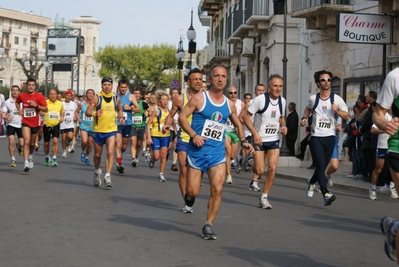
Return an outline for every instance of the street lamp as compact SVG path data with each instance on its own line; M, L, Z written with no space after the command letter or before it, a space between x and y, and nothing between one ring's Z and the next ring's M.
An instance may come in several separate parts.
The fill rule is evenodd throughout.
M83 95L85 95L86 89L86 81L87 73L87 69L90 65L92 68L91 74L90 72L91 77L95 77L96 73L95 74L94 66L92 64L88 64L84 63L86 64L79 64L82 65L84 68L84 91ZM79 91L78 94L79 96Z
M189 55L190 53L190 59L188 67L191 71L192 63L192 54L195 53L196 53L196 42L194 41L196 37L196 32L194 28L193 27L193 8L191 11L191 24L188 30L187 31L187 37L189 41L188 50Z
M177 52L176 51L176 55L175 55L178 60L179 78L180 83L181 81L181 71L183 68L183 62L182 60L185 56L185 52L183 48L183 42L181 37L180 39Z

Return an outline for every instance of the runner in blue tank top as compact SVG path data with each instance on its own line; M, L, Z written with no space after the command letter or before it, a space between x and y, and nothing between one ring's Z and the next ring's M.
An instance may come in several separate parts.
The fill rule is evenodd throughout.
M116 170L120 173L124 173L124 169L122 159L122 155L126 149L130 136L132 124L132 112L140 112L140 108L133 94L128 91L129 86L127 81L122 79L118 83L118 89L117 98L119 98L124 120L125 120L125 124L121 126L117 119L117 126L118 128L116 136Z
M221 65L216 65L211 68L209 78L212 85L210 90L206 92L193 95L192 97L182 110L179 116L179 123L186 133L190 136L190 140L187 151L187 184L186 193L184 199L187 206L192 207L201 187L201 181L203 173L207 172L210 184L210 198L208 204L208 209L206 222L202 230L203 238L207 240L215 240L216 236L213 232L212 225L220 208L222 199L222 191L226 169L225 163L224 132L228 117L237 129L237 133L240 138L242 147L249 149L250 154L254 152L253 148L246 140L244 134L243 127L238 118L235 105L223 95L223 91L227 83L227 71L225 67ZM187 118L192 114L192 124L188 123Z

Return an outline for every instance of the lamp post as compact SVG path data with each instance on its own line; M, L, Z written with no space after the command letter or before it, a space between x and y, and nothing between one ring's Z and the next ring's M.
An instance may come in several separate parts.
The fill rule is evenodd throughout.
M287 45L287 0L285 0L284 3L284 20L283 41L283 57L282 61L283 63L283 96L287 101L287 64L288 60L286 55ZM282 144L280 152L280 156L289 156L289 151L287 147L286 140L286 136L283 136Z
M84 68L84 91L83 95L85 95L86 89L86 81L87 73L87 69L90 65L92 68L91 74L90 72L91 77L95 77L96 73L95 74L94 66L92 64L88 64L84 63L86 64L81 64ZM78 94L79 96L79 91L77 92Z
M189 41L188 50L189 55L190 53L190 59L188 67L191 71L192 63L192 54L196 53L196 42L194 41L196 38L196 32L194 28L193 27L193 8L191 11L191 24L188 30L187 31L187 37Z
M182 84L181 73L182 68L183 70L183 63L182 59L185 57L185 52L183 48L183 42L181 37L180 39L177 52L176 51L176 55L175 55L178 60L178 66L177 64L179 71L179 78L180 84Z
M33 56L31 52L28 52L25 54L20 58L17 57L18 55L16 51L15 55L15 59L21 66L24 73L27 78L27 79L32 78L36 80L37 82L39 74L39 73L42 67L46 68L50 65L49 64L47 57L44 52L40 52ZM45 81L45 96L47 96L47 84ZM40 54L44 54L41 57Z

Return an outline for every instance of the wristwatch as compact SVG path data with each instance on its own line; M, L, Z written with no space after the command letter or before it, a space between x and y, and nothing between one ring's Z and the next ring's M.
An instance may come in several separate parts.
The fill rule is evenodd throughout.
M241 146L243 146L244 143L249 143L248 140L244 139L246 140L242 140L241 142Z

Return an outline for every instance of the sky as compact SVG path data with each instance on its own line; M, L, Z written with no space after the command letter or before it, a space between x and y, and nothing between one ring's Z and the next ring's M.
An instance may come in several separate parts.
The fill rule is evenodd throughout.
M33 14L49 18L54 22L57 16L67 22L79 16L91 16L102 22L100 25L99 47L104 47L108 45L120 46L129 45L149 45L166 43L177 47L181 35L183 38L183 43L184 49L188 49L188 42L186 37L186 33L191 23L191 9L193 9L193 26L197 34L196 40L198 49L202 49L205 45L207 27L203 27L198 18L198 6L201 0L108 0L70 0L66 1L42 0L38 1L24 0L16 0L12 1L2 1L0 7L16 11L24 10L26 13L33 12Z

